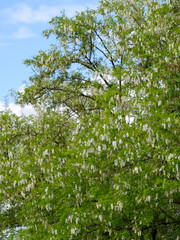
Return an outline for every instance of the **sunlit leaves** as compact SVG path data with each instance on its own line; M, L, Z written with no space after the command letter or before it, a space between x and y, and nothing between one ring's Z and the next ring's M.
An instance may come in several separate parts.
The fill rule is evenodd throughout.
M29 118L18 117L9 112L1 113L0 118L1 133L0 138L0 191L2 230L6 235L9 230L15 231L11 236L17 235L23 239L135 239L178 239L179 211L179 163L180 157L179 122L179 48L178 44L179 34L179 21L176 1L160 3L156 1L110 1L102 0L97 10L88 10L77 14L72 18L66 17L64 13L50 21L51 28L43 33L47 37L55 35L58 43L47 51L41 51L33 58L25 61L26 65L32 67L34 73L23 93L18 93L16 101L22 104L30 103L35 106L37 114Z

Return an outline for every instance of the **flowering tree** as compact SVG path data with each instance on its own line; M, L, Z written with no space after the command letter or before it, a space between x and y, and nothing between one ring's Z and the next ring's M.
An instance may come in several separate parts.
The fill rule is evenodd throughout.
M34 69L34 75L30 79L30 84L25 89L24 93L18 93L17 103L22 104L30 103L36 108L37 114L28 118L18 117L7 111L0 114L1 133L0 144L1 168L0 166L1 234L2 238L11 237L15 239L139 239L178 239L180 205L179 182L179 163L180 157L179 122L179 89L180 85L179 68L179 11L178 1L165 2L142 0L126 1L120 0L114 1L102 0L97 10L89 10L77 14L72 18L67 18L64 13L59 17L53 18L50 23L52 27L43 33L47 38L53 33L57 39L57 44L48 51L42 51L35 57L24 62Z

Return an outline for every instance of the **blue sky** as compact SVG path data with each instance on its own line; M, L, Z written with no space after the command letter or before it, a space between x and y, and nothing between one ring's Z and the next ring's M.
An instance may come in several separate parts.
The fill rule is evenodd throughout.
M48 49L52 41L45 39L42 35L42 31L49 28L48 21L53 17L58 15L63 10L65 10L68 16L73 16L75 12L85 10L87 7L92 8L96 8L98 5L98 0L50 0L52 1L44 0L1 0L0 3L0 66L1 73L0 82L0 111L2 108L2 104L5 100L5 98L8 94L10 89L17 91L23 86L24 82L28 80L29 76L32 74L31 69L23 65L23 60L30 58L38 53L39 50ZM9 101L10 105L13 100L9 97Z

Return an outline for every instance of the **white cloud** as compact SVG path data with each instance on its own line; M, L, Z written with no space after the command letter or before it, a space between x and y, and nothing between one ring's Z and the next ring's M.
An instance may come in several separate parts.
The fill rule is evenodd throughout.
M22 39L34 37L36 36L32 31L32 30L26 27L20 27L17 32L13 33L12 36L13 38L18 39Z
M16 114L17 116L21 116L23 115L28 116L32 114L35 114L36 113L35 110L32 105L28 104L30 105L27 104L23 107L21 107L21 106L14 103L9 103L6 107L4 103L5 102L0 102L0 111L9 110ZM23 93L25 89L26 86L24 84L19 88L19 92Z
M8 106L10 110L14 113L19 116L23 115L28 116L28 115L35 114L35 110L34 110L33 106L29 105L25 105L23 108L20 106L13 103L10 103Z
M0 111L2 111L6 108L5 107L3 102L0 102Z
M62 10L66 10L65 11L68 16L73 16L76 11L84 11L87 7L94 8L94 6L88 5L89 6L79 5L62 5L54 6L40 5L37 9L33 9L32 7L25 3L18 3L20 4L16 4L14 7L6 9L5 12L9 18L11 22L15 23L22 22L26 23L43 22L48 22L51 18L56 16L59 15Z
M33 106L29 105L24 106L23 108L20 106L13 103L8 104L8 105L6 108L3 102L0 102L0 111L4 111L4 110L8 109L10 110L18 116L22 116L23 115L28 116L32 114L35 114L35 110L34 110Z
M22 93L22 95L25 91L26 85L24 84L19 88L18 92Z

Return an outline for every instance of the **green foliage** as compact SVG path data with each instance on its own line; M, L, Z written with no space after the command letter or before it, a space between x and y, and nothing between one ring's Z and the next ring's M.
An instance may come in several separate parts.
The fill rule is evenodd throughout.
M50 20L51 28L44 32L45 37L55 34L58 43L48 51L41 51L33 58L25 61L26 65L34 68L34 74L29 80L30 84L25 89L24 93L17 93L17 104L32 104L36 110L36 115L29 117L18 117L7 110L0 113L0 201L1 205L0 218L0 229L1 239L85 239L89 240L100 239L130 239L179 239L180 208L179 177L180 144L179 91L179 50L179 17L177 10L179 6L177 1L159 3L158 1L138 0L130 1L116 0L118 1L102 0L97 10L88 10L77 14L72 18L67 18L64 13Z

